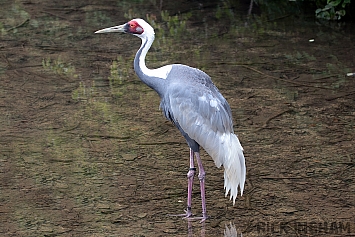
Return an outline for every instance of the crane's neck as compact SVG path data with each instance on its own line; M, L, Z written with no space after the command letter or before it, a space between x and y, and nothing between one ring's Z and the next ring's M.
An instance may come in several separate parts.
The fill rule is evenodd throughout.
M162 96L163 91L166 84L165 80L170 72L173 65L168 65L160 68L154 69L149 69L146 67L145 60L146 55L152 44L154 40L154 34L147 37L142 37L142 43L140 48L137 52L134 61L134 69L139 78L147 85L156 91L157 91L160 96Z

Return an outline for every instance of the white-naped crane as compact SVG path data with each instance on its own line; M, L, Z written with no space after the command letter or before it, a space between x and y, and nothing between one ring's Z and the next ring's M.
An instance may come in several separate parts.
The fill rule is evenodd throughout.
M229 104L213 83L208 75L201 70L180 64L167 65L156 69L147 69L145 62L145 57L153 42L155 37L154 29L148 23L142 19L134 19L122 25L107 28L94 32L97 33L105 33L118 32L131 34L138 37L142 40L141 46L137 52L134 61L134 69L139 78L147 85L158 93L161 99L160 107L163 111L166 118L172 122L180 131L185 138L190 148L190 163L189 170L187 174L188 182L188 187L187 208L182 216L189 219L201 219L201 223L208 218L206 209L205 194L205 173L200 156L200 146L202 146L213 159L218 169L222 164L224 168L224 181L225 195L227 196L229 192L234 206L238 191L238 185L242 196L246 177L246 172L245 159L243 153L243 149L238 138L234 133L231 111ZM199 170L198 179L199 177L202 203L202 217L193 217L191 209L192 199L192 190L194 175L196 171L194 164L194 157L196 157Z

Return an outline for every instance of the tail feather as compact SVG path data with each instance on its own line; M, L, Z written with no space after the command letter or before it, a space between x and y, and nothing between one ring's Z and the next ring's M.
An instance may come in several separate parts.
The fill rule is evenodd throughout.
M238 138L235 134L231 134L230 138L225 143L225 156L223 164L224 168L224 187L226 191L225 195L227 196L230 191L230 199L233 199L233 205L235 204L235 200L237 196L238 192L238 185L242 196L246 177L245 159L243 153L243 149L240 143Z
M227 134L225 133L215 137L219 137L219 142L215 141L214 145L208 146L204 146L205 150L210 154L218 168L222 165L224 166L224 187L226 191L225 195L227 196L230 192L230 199L233 199L233 204L234 206L238 191L238 185L242 196L246 177L246 172L245 159L243 153L243 149L240 143L238 138L235 134L231 133Z

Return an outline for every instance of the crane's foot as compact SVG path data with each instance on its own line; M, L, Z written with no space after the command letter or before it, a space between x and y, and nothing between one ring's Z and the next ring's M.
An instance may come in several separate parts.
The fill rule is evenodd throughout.
M168 216L173 216L182 217L183 219L190 218L192 216L193 216L191 209L191 207L188 207L185 211L184 209L185 213L186 214L171 214Z
M186 211L185 209L185 214L180 214L170 215L168 216L182 217L182 219L186 219L190 221L193 221L200 220L200 224L201 223L205 222L208 217L206 213L202 213L204 214L200 217L197 217L193 216L192 212L191 211L191 207L189 210L189 207Z
M208 216L203 216L199 217L190 217L186 218L187 220L192 221L200 220L200 223L204 223L208 218Z

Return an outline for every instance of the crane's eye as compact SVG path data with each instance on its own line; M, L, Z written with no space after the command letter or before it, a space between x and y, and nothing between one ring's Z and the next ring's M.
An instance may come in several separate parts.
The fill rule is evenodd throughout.
M134 21L130 21L132 22L128 22L126 26L127 28L127 32L128 32L132 34L142 34L144 31L142 27L136 22Z

